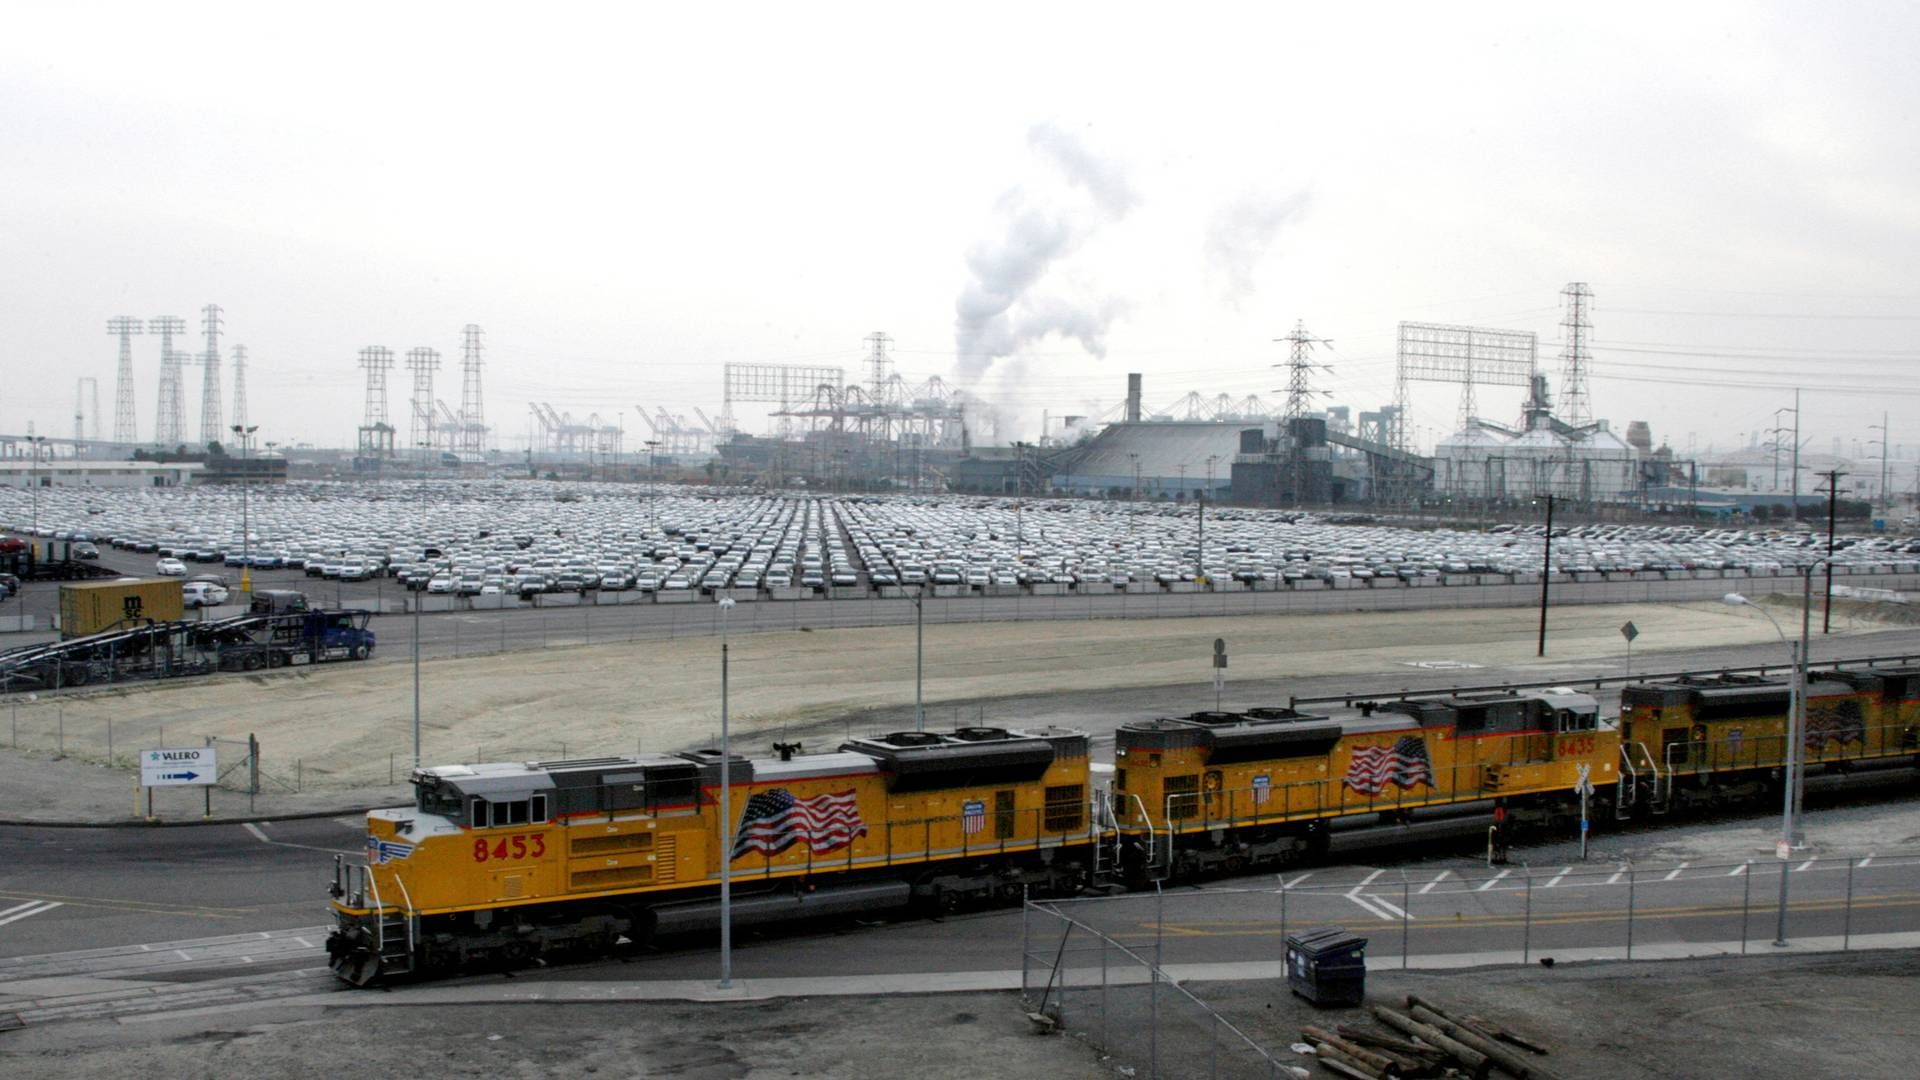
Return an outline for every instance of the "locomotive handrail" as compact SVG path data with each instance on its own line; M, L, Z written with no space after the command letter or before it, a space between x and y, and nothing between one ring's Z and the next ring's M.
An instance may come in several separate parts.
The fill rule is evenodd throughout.
M1589 686L1596 689L1609 684L1656 682L1701 675L1766 674L1771 671L1791 672L1794 665L1788 663L1742 666L1726 666L1666 672L1646 672L1623 675L1600 675L1575 678L1562 677L1546 681L1479 684L1423 689L1404 688L1370 693L1354 693L1289 697L1289 706L1338 703L1349 707L1361 701L1398 700L1517 690ZM1920 661L1920 654L1892 654L1880 656L1844 658L1808 663L1808 671L1846 670L1850 665L1871 667L1881 664Z
M415 918L413 913L414 907L411 902L410 896L402 878L396 874L396 884L401 891L403 902L403 916L406 928L406 941L409 957L413 956L415 950L414 933Z

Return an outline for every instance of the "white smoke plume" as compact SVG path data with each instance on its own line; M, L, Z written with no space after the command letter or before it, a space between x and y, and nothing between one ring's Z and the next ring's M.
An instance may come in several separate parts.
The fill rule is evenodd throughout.
M1273 244L1283 226L1302 215L1311 201L1304 190L1281 198L1260 192L1248 192L1220 208L1213 217L1206 237L1206 252L1209 264L1223 279L1224 300L1236 306L1255 291L1254 271Z
M1035 295L1051 268L1102 228L1125 217L1139 201L1118 164L1094 155L1073 134L1044 123L1029 130L1028 147L1052 166L1067 188L1050 191L1045 183L1013 188L999 199L994 209L995 229L965 256L971 278L956 301L957 376L966 383L978 380L998 359L1016 354L1028 344L1054 334L1073 340L1095 356L1105 356L1105 333L1124 308L1118 301L1080 302L1056 294Z

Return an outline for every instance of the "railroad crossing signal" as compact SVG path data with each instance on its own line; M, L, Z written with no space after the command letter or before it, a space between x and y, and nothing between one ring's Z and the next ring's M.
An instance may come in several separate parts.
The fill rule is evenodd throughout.
M1576 792L1584 796L1592 794L1595 789L1590 776L1590 764L1578 764L1577 771L1577 778L1575 788Z

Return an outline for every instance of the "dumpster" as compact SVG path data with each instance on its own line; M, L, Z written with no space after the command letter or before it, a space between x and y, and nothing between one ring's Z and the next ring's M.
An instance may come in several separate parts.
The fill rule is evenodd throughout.
M1290 989L1315 1005L1359 1005L1364 999L1366 938L1360 937L1341 927L1326 926L1289 934L1285 941L1286 975Z

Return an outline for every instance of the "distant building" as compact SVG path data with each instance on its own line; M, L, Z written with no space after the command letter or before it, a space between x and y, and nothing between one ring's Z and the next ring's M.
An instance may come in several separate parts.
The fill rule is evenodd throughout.
M1437 444L1434 460L1434 487L1438 494L1467 499L1522 500L1547 495L1593 503L1638 501L1644 496L1638 452L1601 421L1575 427L1553 417L1547 397L1545 376L1536 375L1520 428L1514 429L1474 417L1464 429Z
M175 487L194 482L202 475L206 466L197 462L107 461L63 459L42 461L35 467L30 461L0 460L0 484L11 487L26 487L36 484L42 487L87 487L122 488Z

